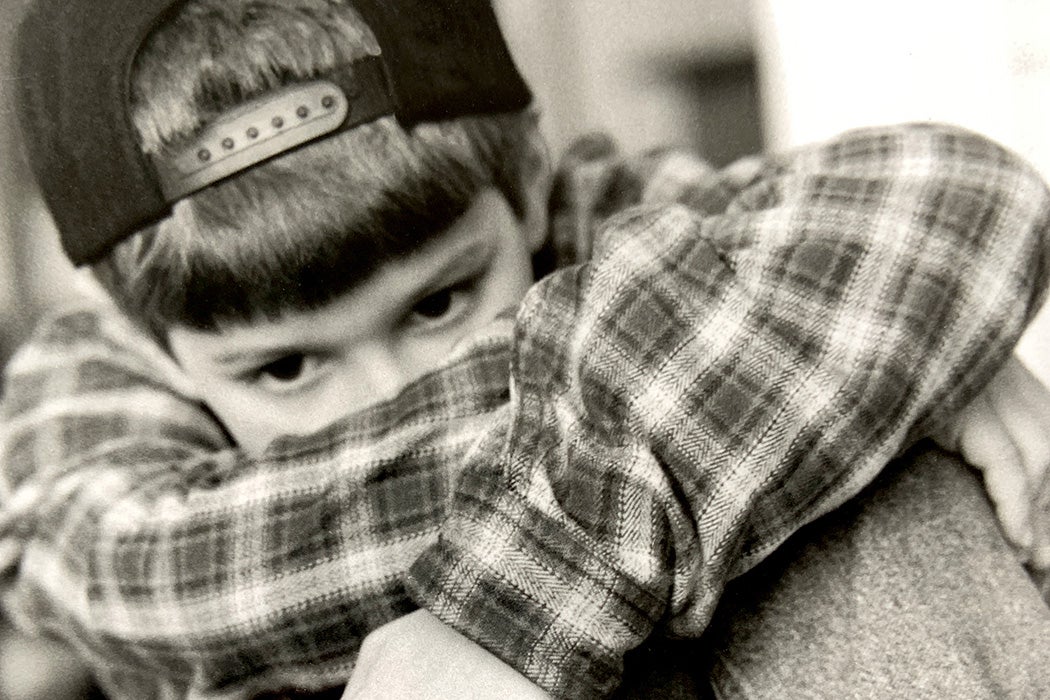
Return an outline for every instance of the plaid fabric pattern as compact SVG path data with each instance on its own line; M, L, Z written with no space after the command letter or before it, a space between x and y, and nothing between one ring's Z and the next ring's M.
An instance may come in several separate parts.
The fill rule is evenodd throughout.
M251 697L261 692L291 689L314 690L347 682L360 642L369 631L415 608L400 581L411 562L435 537L461 456L488 429L494 413L506 407L509 320L500 320L470 342L439 371L408 388L399 399L350 418L315 436L288 439L257 461L247 461L202 408L171 388L163 357L136 357L146 340L111 310L95 306L68 312L46 324L9 367L4 442L5 477L0 535L5 573L18 575L3 586L5 607L21 627L57 635L71 642L97 671L113 698Z
M439 542L411 568L412 591L427 608L561 697L607 695L619 681L624 653L642 643L660 623L680 635L700 635L727 579L759 561L798 527L844 502L933 421L963 405L1009 352L1035 305L1046 274L1047 191L1038 178L994 145L956 130L919 128L861 132L769 165L761 177L730 199L722 212L683 207L636 208L612 220L597 234L592 262L547 278L530 292L519 315L512 374L513 402L490 438L471 454Z
M4 604L21 626L67 638L96 666L113 697L250 697L258 692L339 685L349 676L360 641L371 629L415 607L404 581L417 600L560 697L601 696L616 686L623 654L665 623L674 634L700 633L727 578L757 562L797 528L850 497L929 424L970 398L1005 358L1043 294L1050 197L1036 174L998 146L958 129L915 126L855 132L821 145L717 174L687 154L671 151L623 161L601 140L574 149L554 188L552 231L562 262L587 257L534 287L515 321L501 320L396 399L348 418L317 435L285 440L256 462L241 457L206 413L175 389L161 357L150 356L112 313L85 309L48 322L9 367L4 405L0 530Z

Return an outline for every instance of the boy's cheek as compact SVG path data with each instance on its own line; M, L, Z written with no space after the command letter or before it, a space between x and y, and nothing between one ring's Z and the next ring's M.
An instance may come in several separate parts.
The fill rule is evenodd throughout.
M223 424L238 446L251 457L261 456L272 443L280 438L307 435L321 431L337 421L374 403L361 393L358 387L349 387L338 373L311 390L286 395L274 394L248 387L213 385L204 389L202 399Z
M205 401L223 424L239 447L249 455L255 457L260 456L272 441L283 433L289 432L288 420L283 428L279 427L280 421L274 410L256 401L239 400L228 393L226 397Z
M214 384L201 390L202 399L219 419L239 447L251 457L261 456L272 442L280 437L305 434L318 430L331 421L324 421L300 401L286 398L268 397L256 392Z

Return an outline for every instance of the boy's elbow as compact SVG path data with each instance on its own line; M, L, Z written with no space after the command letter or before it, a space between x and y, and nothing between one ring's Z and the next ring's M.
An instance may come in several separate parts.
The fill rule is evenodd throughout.
M989 136L956 124L937 122L909 122L887 126L865 127L848 131L826 143L822 154L825 165L842 174L874 174L879 171L894 177L946 178L988 187L1033 185L1036 189L1045 189L1044 179L1027 160Z

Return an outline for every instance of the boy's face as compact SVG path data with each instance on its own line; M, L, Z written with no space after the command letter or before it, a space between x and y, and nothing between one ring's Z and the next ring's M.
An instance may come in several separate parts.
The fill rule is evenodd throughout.
M349 293L314 311L290 312L275 320L263 319L250 324L229 325L214 333L177 326L169 334L171 353L197 387L199 397L216 413L241 447L252 454L260 454L275 437L313 432L352 412L396 395L400 390L441 363L457 343L507 310L517 307L532 282L531 254L543 240L545 221L519 220L496 189L483 190L465 213L448 230L410 256L388 264Z

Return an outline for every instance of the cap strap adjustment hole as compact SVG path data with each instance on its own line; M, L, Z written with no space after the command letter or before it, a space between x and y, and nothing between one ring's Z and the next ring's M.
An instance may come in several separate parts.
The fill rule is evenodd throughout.
M350 110L349 102L340 88L332 82L321 80L299 84L259 97L220 117L210 124L190 143L172 157L154 157L164 196L176 199L232 174L340 128ZM260 128L260 123L268 123L270 128ZM287 119L285 115L296 115L292 120ZM311 105L318 105L319 109L311 109ZM237 139L242 134L248 138Z

